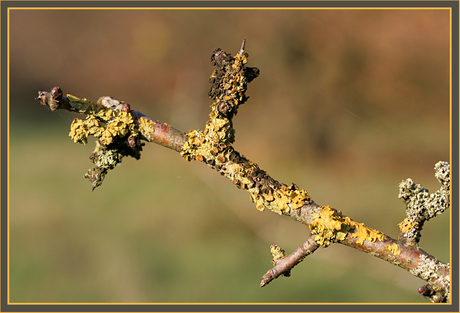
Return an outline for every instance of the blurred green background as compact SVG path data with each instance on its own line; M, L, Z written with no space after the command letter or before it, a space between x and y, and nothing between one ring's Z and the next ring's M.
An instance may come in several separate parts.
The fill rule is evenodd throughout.
M9 14L10 71L9 238L9 301L15 303L99 302L110 303L317 303L358 302L427 303L416 291L424 282L401 269L347 247L335 244L312 255L294 269L290 278L281 277L262 289L258 287L262 275L271 267L270 243L277 243L289 253L305 241L309 234L307 227L270 212L258 212L245 193L202 164L185 162L178 154L155 144L146 145L141 160L127 159L93 192L83 175L92 165L88 158L93 148L92 142L85 146L74 144L68 136L70 122L77 115L59 111L54 114L34 100L38 91L60 86L64 92L94 100L106 95L131 103L131 107L182 130L203 128L209 114L208 79L214 69L209 61L213 49L219 47L235 55L246 36L249 65L258 67L262 75L249 85L249 100L234 119L236 134L235 148L283 183L304 187L318 204L331 205L356 220L396 238L399 231L397 224L405 217L404 204L398 198L398 182L410 177L433 192L439 188L432 169L437 161L449 159L449 10L161 10L153 9L119 10L11 10ZM449 262L449 211L425 225L420 247L445 262Z

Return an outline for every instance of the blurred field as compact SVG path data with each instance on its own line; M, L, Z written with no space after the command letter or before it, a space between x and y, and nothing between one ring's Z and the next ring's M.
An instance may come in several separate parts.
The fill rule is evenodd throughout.
M318 251L294 269L290 278L281 277L262 289L258 287L262 275L271 267L269 247L272 242L291 252L309 236L306 227L270 212L258 213L247 194L201 164L184 162L178 154L156 145L146 145L141 160L125 159L94 192L83 175L89 167L93 143L83 146L72 143L67 134L74 115L67 112L52 113L33 100L39 90L48 90L58 84L65 92L93 100L106 94L131 103L131 107L184 131L204 127L209 112L208 79L213 69L209 61L212 49L218 47L235 54L246 36L249 66L258 66L262 75L249 85L250 98L235 118L236 148L281 182L306 188L318 204L329 204L357 220L397 238L398 224L404 217L404 204L397 198L399 182L409 176L432 192L439 188L432 169L438 160L449 160L449 13L442 10L71 10L11 10L10 15L10 243L10 303L98 302L131 303L243 303L315 303L360 302L427 303L415 290L424 283L396 267L349 248L337 245ZM425 225L421 247L442 261L449 262L449 212Z

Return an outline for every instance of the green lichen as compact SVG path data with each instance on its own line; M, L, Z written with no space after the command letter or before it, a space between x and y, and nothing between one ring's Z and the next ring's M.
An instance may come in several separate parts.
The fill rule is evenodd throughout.
M450 166L448 162L442 161L440 161L435 164L434 170L435 168L435 176L442 186L446 189L450 190Z

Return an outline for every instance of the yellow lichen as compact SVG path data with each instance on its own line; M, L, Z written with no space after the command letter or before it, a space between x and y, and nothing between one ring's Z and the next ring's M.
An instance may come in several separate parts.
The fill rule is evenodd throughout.
M139 124L139 131L147 140L151 141L152 139L151 132L152 134L155 130L154 126L156 125L156 122L153 121L149 119L142 117L141 116L138 120Z
M287 205L291 202L288 196L283 193L282 192L281 190L277 190L274 195L274 197L277 207L275 212L281 215L283 211L284 212L289 212L290 210L289 205Z
M204 131L196 130L191 130L188 134L188 139L182 149L181 155L187 160L191 160L196 159L197 154L203 156L203 160L210 162L217 161L224 164L228 159L224 156L225 152L224 150L219 156L215 150L213 143L222 143L229 147L234 141L234 131L231 120L239 105L244 102L245 83L246 79L245 77L244 66L247 62L247 54L240 55L236 55L231 71L227 68L221 70L225 73L219 79L222 84L218 84L220 89L224 89L228 92L222 92L214 98L214 102L211 106L210 120L206 123L206 127ZM214 80L218 78L216 69L210 77Z
M377 240L383 241L387 238L384 234L379 231L369 227L365 226L364 223L359 223L355 221L348 218L351 227L355 231L351 233L351 237L354 238L358 238L357 242L355 243L362 244L363 244L365 240L372 242L374 242Z
M117 111L117 118L120 123L124 123L124 124L128 125L133 123L133 119L131 113L126 112L122 111Z
M395 255L400 255L400 253L401 253L397 244L396 243L392 243L388 245L384 248L383 249L384 251L388 251L394 254Z
M90 134L94 136L100 138L98 137L102 136L103 128L101 125L101 121L100 123L99 120L93 116L89 115L85 121L85 124Z
M258 211L264 211L265 209L265 202L263 198L257 195L251 194L250 196L252 201L254 202ZM282 212L278 213L281 214L281 213Z
M272 244L270 248L270 251L273 257L272 261L273 265L276 265L276 261L282 259L286 257L285 255L285 251L282 248L275 244Z
M283 191L288 198L289 200L289 204L291 204L291 208L293 209L297 209L301 207L307 202L311 201L311 199L307 194L308 192L302 189L300 190L294 189L290 189L286 191L281 190L282 193Z
M105 145L112 143L115 137L124 137L130 130L130 125L133 124L133 120L131 114L126 112L118 111L113 114L106 115L112 117L112 120L105 125L104 129L101 134L100 139Z
M272 211L280 215L284 214L288 215L291 209L298 209L302 207L305 203L310 201L312 199L307 195L308 191L289 188L285 185L280 188L270 189L264 193L259 194L258 190L254 188L250 189L251 194L251 198L256 205L257 209L261 212L266 207Z
M97 110L97 112L94 112L94 116L99 118L104 121L108 121L115 117L115 111L111 109L103 107L105 108L103 109Z
M71 125L71 129L69 135L75 142L86 144L87 142L87 137L90 135L100 139L103 144L107 145L113 142L114 137L124 137L130 131L135 132L135 128L132 116L130 113L122 111L116 111L104 107L99 104L95 104L85 99L80 99L76 97L69 95L72 106L82 112L88 114L87 118L84 121L78 118L74 119Z
M324 206L326 207L321 207L321 209L318 213L314 213L313 222L309 226L312 233L316 235L314 239L319 245L324 246L328 246L332 242L343 240L350 228L349 218L342 216L341 212L339 212L329 206Z
M418 222L414 222L409 219L410 218L405 218L402 222L398 224L399 228L400 228L401 232L406 233L408 233L413 229L417 227L418 229L419 224Z
M387 237L382 233L374 229L368 227L361 223L358 223L346 216L343 216L342 213L328 206L320 207L320 211L314 213L313 221L309 226L313 235L315 233L315 241L322 246L326 246L335 241L344 240L348 232L352 238L358 238L356 243L360 244L364 243L365 240L373 242L377 240L383 240Z
M286 185L282 185L286 190L282 188L269 189L269 190L262 193L256 188L248 188L250 194L251 200L255 203L256 207L259 211L264 211L265 208L267 208L273 212L281 215L283 214L288 215L291 209L297 209L303 206L306 201L310 201L312 199L307 195L307 191L303 190L294 190L288 189ZM241 177L242 180L246 179L245 177Z
M245 93L248 80L245 66L248 56L247 52L235 55L232 67L224 66L212 73L211 78L213 85L210 94L214 94L214 102L211 106L211 112L204 131L196 130L189 130L187 141L182 148L181 155L188 161L197 160L209 164L234 183L238 187L249 191L251 199L256 205L257 210L262 211L268 209L276 213L288 215L291 209L300 209L306 202L311 200L306 191L283 185L283 189L278 188L282 185L267 176L259 169L257 165L244 158L244 161L238 153L233 153L234 131L231 120L236 113L239 106L247 100ZM215 84L218 78L219 83Z
M70 131L69 135L74 142L77 143L81 143L86 144L87 142L87 138L89 134L89 132L84 121L78 118L75 118L71 124Z

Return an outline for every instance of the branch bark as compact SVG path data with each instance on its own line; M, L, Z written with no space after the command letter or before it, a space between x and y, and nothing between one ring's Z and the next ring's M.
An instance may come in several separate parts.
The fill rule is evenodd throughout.
M211 107L210 119L206 124L205 130L192 130L187 134L131 108L129 104L107 97L100 98L96 103L70 95L64 95L59 87L54 87L50 92L40 91L37 99L53 111L63 109L88 115L86 120L75 119L71 126L70 136L76 142L85 143L89 134L99 138L91 158L97 168L90 169L86 176L91 182L94 189L101 185L106 174L126 156L139 158L143 145L140 140L156 143L179 152L185 160L202 162L232 181L238 188L248 191L258 210L262 211L267 209L280 215L288 216L299 222L309 226L312 236L287 257L277 245L271 245L274 267L263 276L260 284L261 288L281 275L289 276L291 269L319 247L326 247L332 243L339 243L370 254L393 264L428 282L425 286L419 288L418 292L433 302L450 302L450 265L439 261L419 247L420 233L423 222L445 211L450 205L450 170L448 162L439 162L436 166L436 176L441 183L441 189L434 194L408 180L400 184L400 196L406 204L406 219L399 224L401 231L398 239L394 239L379 231L357 222L331 207L317 205L306 191L294 184L288 186L277 181L232 147L235 138L232 120L238 109L248 98L245 94L248 84L259 75L259 69L246 66L248 55L245 51L245 40L240 50L235 57L218 48L213 50L211 61L217 68L212 74L210 80L212 86L209 95L214 101Z

